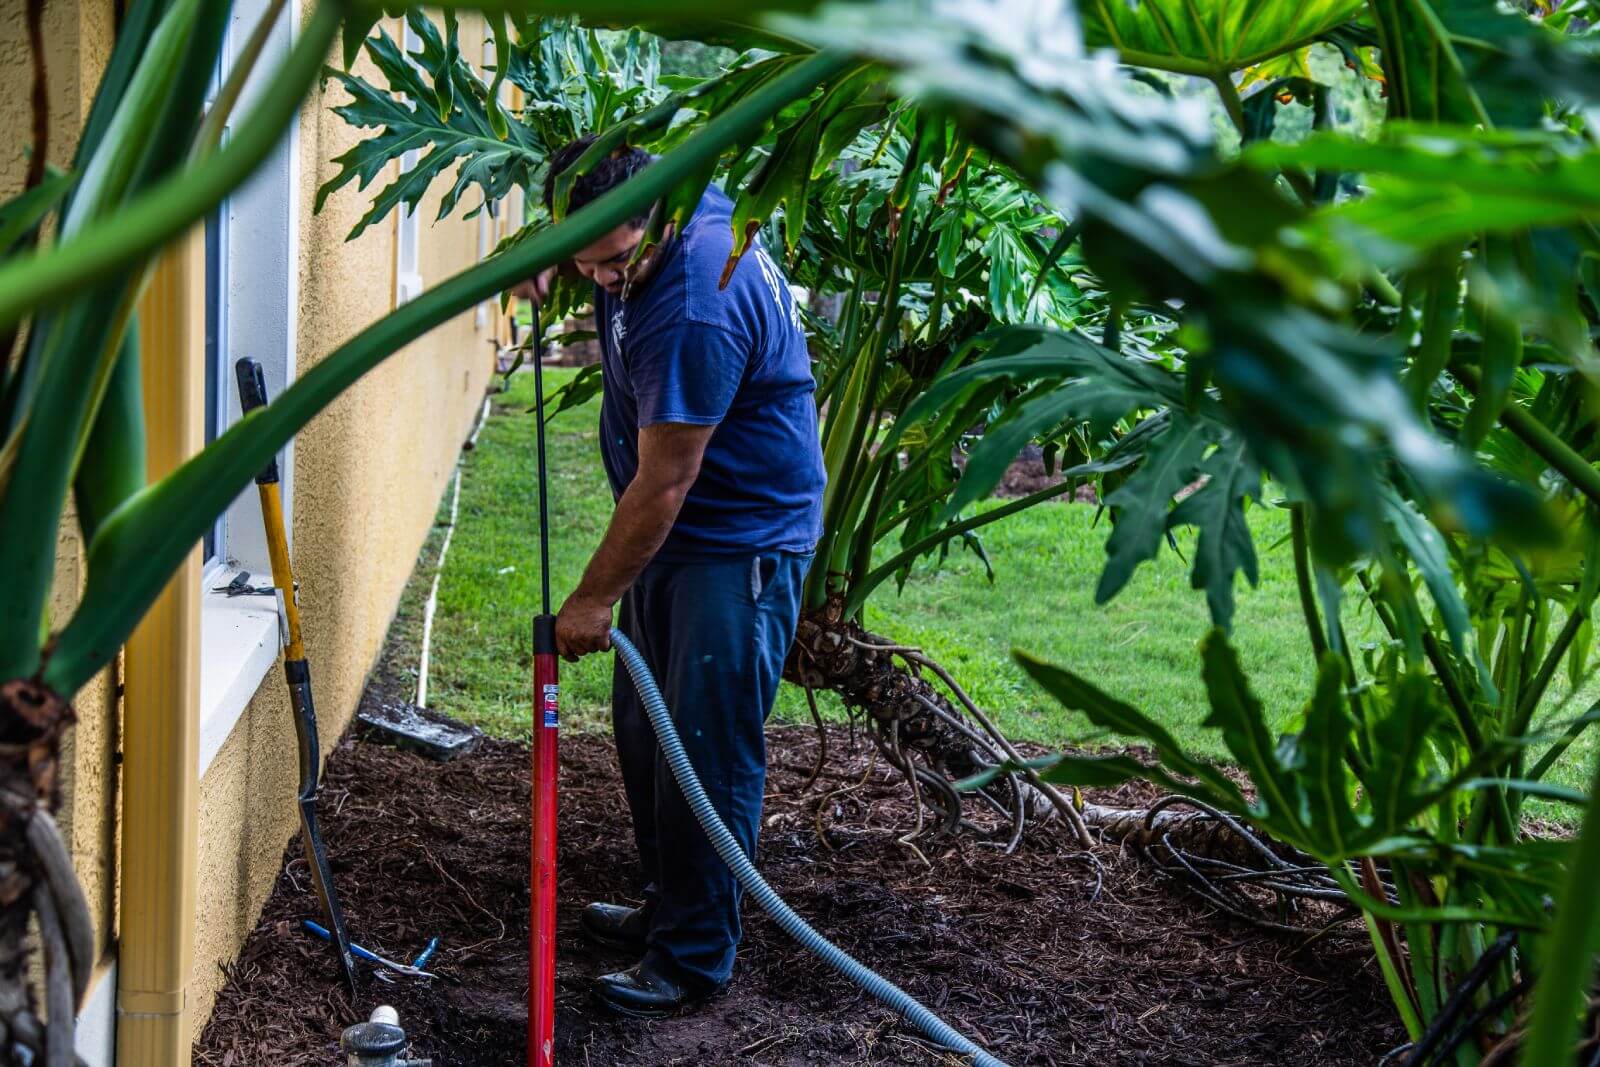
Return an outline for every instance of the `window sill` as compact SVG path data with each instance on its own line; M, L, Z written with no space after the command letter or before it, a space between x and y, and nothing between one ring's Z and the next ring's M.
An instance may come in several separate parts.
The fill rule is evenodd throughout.
M277 597L259 596L228 597L210 587L227 583L236 572L223 569L207 580L201 607L201 648L199 774L202 778L277 660L279 652ZM264 576L251 576L255 584L266 584Z

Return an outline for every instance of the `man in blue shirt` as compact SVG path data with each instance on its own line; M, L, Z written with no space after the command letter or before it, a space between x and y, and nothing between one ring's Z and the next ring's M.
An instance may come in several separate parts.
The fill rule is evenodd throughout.
M608 648L612 610L657 677L689 754L714 805L749 856L756 851L765 776L764 720L771 709L799 612L801 589L820 530L824 476L809 357L795 301L777 264L757 243L720 285L732 247L731 202L721 190L709 186L690 220L635 265L632 261L648 218L632 218L577 254L569 265L593 283L604 387L600 424L600 454L618 504L605 536L556 618L556 648L569 659ZM613 682L614 732L643 875L642 907L593 902L582 914L582 927L595 940L643 953L636 967L597 979L595 993L611 1009L640 1017L666 1015L720 990L729 979L740 934L739 889L698 825L667 769L633 686L618 661ZM625 146L575 181L568 210L577 210L650 164L650 154ZM543 195L550 206L553 180L593 142L585 137L553 155ZM549 272L518 289L537 300L548 292Z

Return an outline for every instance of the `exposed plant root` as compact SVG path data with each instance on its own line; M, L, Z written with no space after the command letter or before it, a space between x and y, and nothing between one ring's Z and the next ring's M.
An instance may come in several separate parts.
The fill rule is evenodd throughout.
M919 651L908 651L900 653L908 662L928 668L938 676L966 710L983 728L995 745L1016 765L1022 768L1022 773L1030 785L1041 793L1068 822L1082 845L1090 848L1093 843L1082 818L1070 802L1052 785L1044 781L1034 769L1026 765L1024 758L966 693L945 668Z
M72 868L68 852L49 810L56 802L57 765L61 736L73 719L69 704L33 681L13 680L0 685L0 1061L73 1065L73 1021L87 987L95 950L89 911ZM44 979L49 1025L40 1022L28 977L28 932L30 916L36 916L45 956Z
M827 732L824 726L817 703L814 689L807 685L804 689L810 714L817 733L819 743L817 760L810 774L799 791L802 794L807 793L820 776L826 765L828 752L827 743Z
M1220 911L1255 926L1284 933L1318 936L1334 924L1359 917L1359 912L1323 865L1312 857L1255 832L1233 817L1190 798L1170 794L1146 809L1123 809L1090 804L1081 809L1085 822L1103 835L1150 861L1163 874L1178 881ZM1379 882L1380 891L1392 898L1391 888Z
M816 720L813 689L828 687L841 695L854 723L858 709L878 754L905 778L917 817L899 842L927 861L919 844L962 829L1009 853L1018 846L1029 818L1063 818L1085 848L1074 856L1098 868L1095 837L1117 841L1223 913L1266 930L1315 937L1360 913L1320 862L1247 827L1242 821L1193 799L1173 794L1147 808L1123 809L1090 804L1079 807L1027 765L1022 755L944 667L917 647L894 643L840 617L840 604L833 603L801 617L785 676L806 688ZM979 790L957 795L951 782L1002 766L1019 768L996 776ZM815 813L818 836L831 849L823 824L824 809L856 788L847 786L824 795ZM1379 879L1368 890L1393 897L1392 889ZM805 784L809 787L823 773L820 760ZM939 680L942 690L924 677L924 670Z
M933 839L964 828L1009 852L1021 838L1031 808L1056 803L1014 773L999 775L966 806L951 782L1005 764L1016 752L983 714L971 716L972 705L948 673L914 647L892 643L840 617L840 604L832 602L822 609L802 615L785 675L809 690L825 687L839 693L849 710L860 709L877 752L906 778L919 815L903 842L921 853L913 842ZM920 675L924 666L942 678L966 710ZM1077 818L1068 802L1066 818ZM1086 846L1091 843L1085 830L1082 839Z

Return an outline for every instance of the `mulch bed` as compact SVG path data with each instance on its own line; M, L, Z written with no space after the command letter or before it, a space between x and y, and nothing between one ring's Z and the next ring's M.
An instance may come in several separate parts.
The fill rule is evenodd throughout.
M775 726L761 862L768 880L820 930L1014 1064L1278 1064L1371 1063L1402 1040L1359 927L1349 926L1307 945L1217 917L1135 858L1104 848L1102 887L1059 827L1035 824L1012 856L967 842L930 853L931 867L896 839L913 822L905 789L880 768L851 792L868 764L865 744L852 753L844 730L833 734L828 772L807 794L799 793L817 749L808 727ZM416 1055L430 1055L439 1067L519 1064L526 1057L529 772L525 747L489 740L474 754L444 766L365 741L346 738L330 761L320 810L348 920L358 941L394 958L410 958L435 934L442 939L431 982L371 980L352 1004L323 945L302 932L298 921L315 913L308 877L295 847L197 1045L194 1062L206 1065L327 1065L339 1062L339 1032L381 1002L396 1005ZM764 916L751 909L734 985L686 1018L648 1023L608 1018L588 1000L587 980L633 961L581 940L575 920L585 900L632 900L637 878L627 817L609 737L579 733L562 739L557 1063L565 1064L932 1064L953 1062L910 1034L894 1017L794 945ZM1103 803L1147 801L1150 794L1128 786L1091 797Z

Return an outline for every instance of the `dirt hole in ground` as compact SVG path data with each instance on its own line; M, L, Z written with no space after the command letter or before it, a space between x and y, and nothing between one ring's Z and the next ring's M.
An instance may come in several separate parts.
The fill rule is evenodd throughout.
M961 842L930 851L931 868L895 839L913 822L903 786L879 770L849 793L868 765L865 744L853 751L843 729L832 735L828 773L805 795L798 793L817 751L810 727L774 726L761 862L771 884L824 933L1014 1064L1368 1064L1402 1041L1359 928L1351 926L1306 946L1230 922L1165 882L1136 858L1105 849L1105 881L1096 899L1093 877L1058 828L1035 825L1014 855ZM324 947L299 928L316 907L296 845L218 1000L194 1056L202 1065L328 1065L340 1062L339 1032L381 1002L396 1005L416 1055L430 1055L439 1067L521 1064L526 1051L529 772L526 748L499 740L445 766L358 739L346 739L329 761L321 816L350 927L358 941L394 958L411 959L433 935L441 938L433 982L371 980L352 1004ZM773 1065L950 1063L884 1010L793 944L763 915L747 908L745 940L732 989L684 1018L644 1023L608 1018L588 1000L587 981L633 961L582 940L575 921L586 900L632 900L637 872L610 738L578 733L561 741L557 1062L564 1065L741 1063ZM1148 799L1127 788L1096 796L1102 802ZM817 839L819 804L831 849Z

